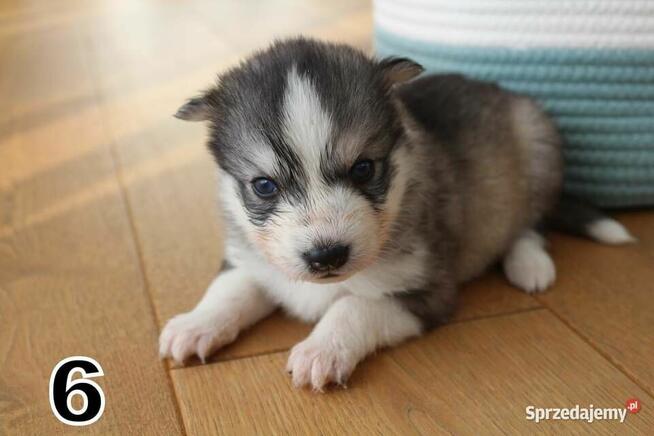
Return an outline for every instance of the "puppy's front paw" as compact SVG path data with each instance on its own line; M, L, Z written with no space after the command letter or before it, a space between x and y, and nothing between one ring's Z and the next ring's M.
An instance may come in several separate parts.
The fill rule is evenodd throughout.
M238 334L237 322L230 317L220 314L197 311L190 311L176 316L168 321L160 336L159 343L159 350L161 358L171 357L179 365L183 364L186 359L195 354L205 363L206 358L219 348L234 341Z
M295 387L299 388L310 385L315 391L322 391L325 386L333 383L344 386L359 360L353 352L333 338L318 338L310 337L294 346L290 354L287 365L287 371L292 374L292 380Z

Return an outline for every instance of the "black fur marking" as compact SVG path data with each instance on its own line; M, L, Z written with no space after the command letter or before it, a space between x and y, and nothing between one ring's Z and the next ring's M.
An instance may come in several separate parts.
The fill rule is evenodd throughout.
M563 194L553 212L546 219L544 225L545 227L579 236L589 237L588 228L594 223L603 219L610 218L600 210L582 200L568 194Z
M373 205L376 209L385 202L387 193L390 186L391 181L395 174L395 168L388 158L384 160L375 162L375 175L371 181L357 187L361 192Z
M456 306L456 292L454 288L449 289L435 286L433 290L411 290L395 293L394 296L405 308L416 316L421 322L424 330L429 330L445 323L448 321Z
M383 72L377 63L369 59L360 51L344 45L326 44L300 38L273 46L273 51L284 52L284 56L290 56L289 65L296 64L298 74L308 78L316 90L322 103L336 125L335 132L345 132L361 129L375 131L381 126L380 122L391 121L394 115L394 109L386 94L387 88Z
M334 158L334 146L327 147L327 153L322 156L320 164L321 175L327 184L332 185L341 183L351 187L361 193L373 206L377 210L384 204L387 194L396 171L395 167L391 160L392 153L396 150L401 136L401 128L384 126L388 128L381 128L372 134L363 147L365 153L358 160L368 159L373 160L375 167L375 173L370 181L360 184L353 183L349 175L351 168Z
M259 226L263 226L269 217L275 214L277 210L277 205L279 201L279 196L270 198L263 199L259 197L254 193L250 182L237 181L240 195L242 202L245 207L248 217L253 224Z
M325 160L321 161L320 168L323 179L327 184L332 185L340 184L351 187L362 195L377 209L383 205L392 180L395 174L395 169L389 158L384 160L374 161L375 172L371 180L360 184L352 181L349 172L350 169L343 166L337 166L329 163Z
M307 178L303 166L299 157L285 141L283 135L277 130L269 130L264 133L276 156L280 165L278 165L278 174L273 175L273 179L280 185L281 190L280 194L290 199L300 200L306 195L305 182Z
M235 267L230 263L228 259L223 259L220 270L221 273L232 269Z
M470 131L478 122L481 111L492 111L494 107L505 103L506 96L497 85L487 82L469 80L458 74L445 74L443 75L429 75L421 77L406 84L398 86L398 95L415 120L425 129L447 144L453 145L460 142L460 137Z

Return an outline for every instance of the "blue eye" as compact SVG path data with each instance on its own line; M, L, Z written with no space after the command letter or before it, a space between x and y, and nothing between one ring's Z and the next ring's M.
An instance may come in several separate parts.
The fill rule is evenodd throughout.
M356 183L364 183L368 181L373 177L374 173L374 163L370 160L362 160L355 163L350 170L350 176L352 180Z
M274 196L277 192L278 188L275 182L269 179L265 178L256 178L252 183L253 189L257 195L263 198L268 198Z

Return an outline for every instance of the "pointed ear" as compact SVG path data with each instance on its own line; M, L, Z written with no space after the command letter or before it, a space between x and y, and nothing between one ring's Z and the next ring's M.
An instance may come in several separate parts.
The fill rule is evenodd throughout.
M204 121L209 120L211 109L206 93L205 95L189 99L187 102L178 109L174 116L179 119L190 121Z
M424 71L424 68L419 64L407 58L387 57L380 60L379 65L386 82L391 86L407 81L417 76Z

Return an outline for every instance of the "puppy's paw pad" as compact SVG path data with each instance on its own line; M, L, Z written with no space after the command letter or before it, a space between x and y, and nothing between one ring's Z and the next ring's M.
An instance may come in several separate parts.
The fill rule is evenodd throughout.
M330 384L344 385L358 362L356 358L344 348L338 346L333 340L317 340L311 337L296 345L291 351L286 368L292 375L292 383L297 389L308 385L317 391L322 392L324 388Z
M233 319L204 312L191 312L178 315L168 321L159 338L159 351L161 358L171 358L176 364L181 365L192 355L197 355L204 363L208 356L219 348L233 341L239 332L237 326Z
M556 276L556 270L553 261L547 252L541 249L534 249L532 250L525 250L515 253L510 253L504 260L504 271L510 283L519 288L529 293L541 292L545 290L554 283Z

